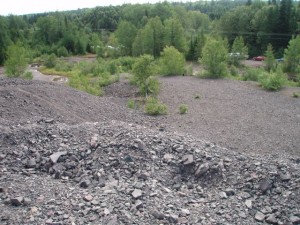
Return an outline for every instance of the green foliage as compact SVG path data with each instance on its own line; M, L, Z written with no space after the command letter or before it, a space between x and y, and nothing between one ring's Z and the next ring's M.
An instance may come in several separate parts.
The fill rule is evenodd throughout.
M294 91L292 96L295 98L298 98L300 94L296 92L295 93Z
M231 51L231 55L229 57L229 64L231 64L235 66L240 66L241 64L241 60L245 60L248 56L248 49L244 42L244 40L242 36L239 36L234 39L234 40Z
M151 18L147 23L145 27L139 30L133 44L133 55L135 56L139 56L145 54L151 55L155 57L158 57L163 49L164 29L164 27L159 17L154 17L156 18Z
M297 37L290 40L288 47L284 52L284 71L287 72L295 73L297 70L298 65L299 67L300 57L300 36L298 35Z
M18 43L19 44L14 44L10 45L7 49L7 60L6 60L4 65L5 69L5 74L9 77L20 77L25 72L27 65L28 61L27 56L27 52L25 48Z
M177 49L172 46L171 47L167 47L163 49L162 55L160 59L160 71L162 75L182 75L185 71L185 60L184 55L177 50Z
M264 72L262 69L258 68L247 68L245 71L244 76L243 74L242 80L247 81L259 81L260 77L263 76Z
M68 50L63 46L61 48L60 46L57 50L57 56L60 57L67 57L69 53L68 54Z
M136 59L133 57L126 56L124 57L120 57L114 60L115 64L117 65L119 73L120 72L131 72Z
M276 63L273 51L273 48L271 44L270 43L267 47L267 50L265 54L266 58L265 59L265 66L267 71L269 72L275 69Z
M167 106L159 101L159 100L153 97L147 97L145 105L145 113L149 115L155 115L153 116L159 115L163 115L167 114Z
M26 71L21 77L27 80L32 80L33 79L33 75L32 72L28 71Z
M133 109L135 109L136 103L135 105L135 100L129 99L131 100L128 100L127 104L128 108Z
M179 19L173 18L169 18L171 19L167 19L164 23L165 27L164 40L164 46L173 46L178 50L183 53L185 53L187 49L187 45L186 40L184 34L184 30L181 23L180 23Z
M286 77L280 68L275 72L265 73L259 80L259 82L264 89L271 91L276 91L280 90L285 83L287 79Z
M133 79L135 84L139 87L142 94L146 96L149 92L150 91L149 86L151 80L147 79L154 74L154 70L153 65L154 59L152 56L148 55L144 55L138 58L133 66Z
M46 66L48 68L54 68L57 62L57 58L55 54L52 53L51 55L45 55L44 58L44 66Z
M7 55L6 54L7 48L10 44L9 30L7 22L4 17L1 17L0 15L0 65L4 65L3 64L5 60Z
M88 78L87 76L77 74L72 76L69 79L69 85L74 88L88 93L93 95L100 96L104 93L103 92L99 84L99 83L93 81Z
M202 59L200 61L204 66L207 71L206 76L206 77L211 78L221 78L226 76L227 74L227 68L226 66L228 58L228 49L224 46L224 42L221 40L209 39L206 43L203 49L202 55Z
M239 72L236 66L232 65L229 67L230 73L230 75L234 77L237 77L239 73Z
M179 113L182 114L186 114L188 110L188 109L187 105L183 104L182 103L179 107Z
M137 31L136 27L131 23L127 21L121 21L118 25L118 27L116 31L116 38L117 38L121 48L121 54L124 55L131 56L132 54L132 47Z

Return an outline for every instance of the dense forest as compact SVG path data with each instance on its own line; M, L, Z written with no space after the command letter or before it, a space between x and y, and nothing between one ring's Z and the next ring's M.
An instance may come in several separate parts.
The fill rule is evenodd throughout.
M201 56L201 52L208 35L223 37L228 43L229 51L236 37L242 37L248 48L249 57L262 54L266 51L268 44L272 45L276 57L281 57L291 38L300 33L300 4L291 0L247 1L234 1L222 0L220 1L203 1L184 3L171 3L165 2L154 4L126 4L119 6L98 7L91 9L79 9L75 11L57 12L19 16L15 15L0 17L0 64L4 63L7 57L7 47L13 44L23 46L32 59L44 54L54 54L58 56L77 55L88 53L96 53L104 57L137 56L148 54L158 58L165 46L173 46L185 55L188 60L196 60Z

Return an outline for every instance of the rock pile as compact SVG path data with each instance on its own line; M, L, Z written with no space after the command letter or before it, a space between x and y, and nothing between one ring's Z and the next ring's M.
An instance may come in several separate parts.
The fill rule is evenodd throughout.
M201 225L264 224L272 224L291 225L300 224L300 159L279 159L274 156L262 157L231 152L212 143L196 140L188 136L156 129L149 129L138 125L115 121L94 123L84 123L77 125L68 125L47 119L21 126L0 127L0 209L0 224L7 224L130 224L197 224Z

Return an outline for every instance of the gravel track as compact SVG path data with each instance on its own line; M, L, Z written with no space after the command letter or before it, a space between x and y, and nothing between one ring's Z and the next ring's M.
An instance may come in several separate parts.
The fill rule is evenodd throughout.
M168 116L161 118L162 122L170 125L176 130L191 134L197 138L204 139L214 142L224 147L240 152L248 152L262 154L295 155L300 156L300 99L291 97L291 91L300 91L299 88L290 89L286 88L279 92L268 92L263 90L251 82L245 82L229 80L214 80L200 79L193 77L169 77L165 78L161 78L162 88L160 95L160 99L169 106L169 112ZM186 104L189 112L185 115L179 115L179 104ZM201 97L196 100L196 96Z

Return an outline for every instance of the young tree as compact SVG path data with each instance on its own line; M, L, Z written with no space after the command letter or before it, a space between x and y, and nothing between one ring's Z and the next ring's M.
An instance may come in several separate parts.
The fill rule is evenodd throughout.
M162 75L180 75L184 73L185 69L185 60L184 55L177 50L177 49L172 46L170 47L168 47L164 48L160 61L160 66Z
M9 35L8 31L9 32L7 25L7 20L6 22L5 18L0 16L0 65L4 65L3 64L6 58L6 51L7 47L9 44L10 42Z
M203 49L202 54L202 58L200 61L205 67L207 70L207 77L212 78L221 78L226 76L227 72L227 68L226 66L228 58L228 50L224 45L224 41L222 40L209 39L206 43Z
M164 34L165 41L164 46L173 46L181 52L183 53L186 52L187 46L186 40L184 34L184 30L179 20L174 18L169 18L171 19L167 19L164 23L165 27L165 36Z
M152 78L150 77L154 74L153 63L154 59L153 56L147 55L142 55L142 56L138 58L133 66L133 77L134 81L140 89L141 93L145 95L147 98L148 93L151 92L151 87L149 86L149 82L154 83Z
M298 35L297 37L290 40L289 43L288 47L284 52L284 68L285 72L288 72L295 73L300 61L300 36Z
M120 45L122 55L132 56L132 48L135 37L137 33L137 30L135 26L131 23L127 21L121 21L118 26L117 30L116 31L116 37L118 40L118 42Z
M25 71L27 66L28 61L27 58L26 49L18 43L19 44L14 44L10 45L7 49L7 60L6 60L4 65L5 69L5 72L8 77L19 77L24 74Z
M230 61L233 65L238 66L240 65L241 61L242 60L246 59L248 55L248 49L246 45L244 44L244 40L242 36L237 36L239 37L236 37L233 43L232 48L232 55L230 57Z
M267 71L269 72L275 69L275 63L276 63L273 51L273 48L271 44L268 44L267 49L265 55L266 56L265 61L266 66L265 64L265 66Z

